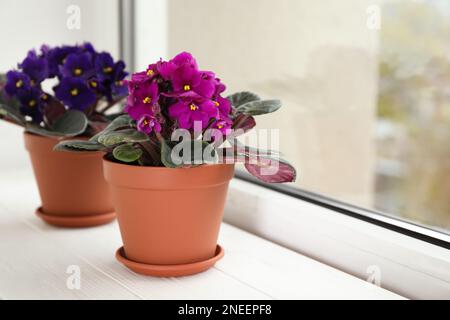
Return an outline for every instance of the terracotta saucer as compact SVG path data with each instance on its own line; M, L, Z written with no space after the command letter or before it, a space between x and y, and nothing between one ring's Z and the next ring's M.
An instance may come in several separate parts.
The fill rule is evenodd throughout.
M43 212L41 207L35 210L36 215L42 219L47 223L56 226L61 227L72 228L91 227L100 225L108 223L115 219L116 215L115 212L109 212L104 214L81 216L71 216L63 215L65 216L51 215L47 214Z
M224 249L219 245L217 245L215 254L212 258L202 261L194 263L185 264L177 265L153 265L140 263L127 259L125 255L124 248L120 247L116 252L116 259L130 269L135 272L140 274L153 276L160 277L174 277L191 275L205 271L211 267L220 259L224 256Z

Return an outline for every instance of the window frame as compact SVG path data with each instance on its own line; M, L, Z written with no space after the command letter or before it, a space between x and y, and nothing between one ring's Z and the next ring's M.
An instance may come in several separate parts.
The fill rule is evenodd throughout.
M295 198L304 201L332 210L351 217L388 229L419 240L425 241L431 244L450 249L450 235L443 233L422 225L409 221L378 211L360 207L303 189L287 185L273 184L264 183L245 172L238 170L235 175L237 178Z
M304 200L284 193L246 179L236 178L231 181L224 213L224 221L230 224L304 255L370 282L370 273L378 269L381 276L380 286L408 298L417 299L450 299L450 251L446 248L359 218L352 215L342 214L340 210L336 210L311 201L309 197Z

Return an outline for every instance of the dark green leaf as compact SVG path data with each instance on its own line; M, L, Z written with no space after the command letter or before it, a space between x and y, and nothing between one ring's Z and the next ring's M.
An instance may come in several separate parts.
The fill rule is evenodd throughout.
M10 119L20 125L24 126L26 123L26 121L23 115L21 114L19 109L13 106L4 104L0 104L0 115L4 116Z
M140 148L133 146L133 144L129 143L127 143L114 148L113 152L113 156L118 160L124 162L133 162L137 160L142 156L143 152Z
M232 106L236 108L246 103L260 100L259 96L253 93L246 91L242 91L244 92L238 92L231 95L226 98L230 100Z
M90 140L91 141L98 141L101 136L111 132L120 128L129 126L131 121L131 118L127 115L121 115L112 120L111 122L104 130L93 136Z
M65 140L67 141L62 141L57 144L54 148L55 151L101 151L105 150L104 146L98 143L90 141L82 140Z
M109 120L112 121L119 117L125 115L121 112L117 113L115 113L104 115L103 116Z
M247 115L251 115L253 116L265 114L273 112L277 110L281 107L281 101L279 100L263 100L261 101L255 101L246 103L240 106L236 109L237 111Z
M58 134L55 135L68 136L74 136L82 134L85 131L88 124L88 120L86 116L83 112L76 110L68 110L61 116L56 119L53 124L51 130Z
M181 166L181 164L176 164L173 162L171 154L172 154L172 148L168 143L168 142L163 139L161 139L161 161L165 167L174 168Z
M149 137L144 133L138 131L134 129L124 129L126 130L108 132L103 134L98 138L98 142L108 147L123 143L136 142L141 142L148 141Z

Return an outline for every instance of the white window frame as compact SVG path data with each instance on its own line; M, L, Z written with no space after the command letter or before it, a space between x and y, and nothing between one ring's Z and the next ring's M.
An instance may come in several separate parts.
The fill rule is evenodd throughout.
M450 253L448 249L378 225L284 194L244 180L235 178L231 183L224 218L226 222L291 249L365 280L377 269L380 275L380 285L384 288L412 299L450 299ZM445 235L440 235L443 241L450 238Z

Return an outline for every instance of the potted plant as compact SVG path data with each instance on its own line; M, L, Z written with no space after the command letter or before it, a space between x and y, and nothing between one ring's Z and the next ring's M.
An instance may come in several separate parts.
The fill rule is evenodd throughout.
M281 105L278 100L261 100L257 95L247 92L236 93L226 98L222 96L226 86L212 72L199 70L197 63L190 53L182 52L169 61L159 61L148 66L147 70L133 74L128 84L129 93L124 115L118 117L107 127L88 141L77 140L60 142L55 149L69 151L106 151L103 162L105 178L110 185L124 246L116 251L117 259L136 272L156 276L180 276L200 272L212 266L223 254L223 249L216 244L222 218L228 184L234 173L234 162L242 161L250 173L265 181L272 182L289 182L295 180L295 169L275 153L254 149L239 143L237 137L255 126L254 115L276 111Z
M25 147L29 152L42 203L35 213L45 221L54 225L69 227L93 226L111 221L115 216L109 190L102 174L102 152L73 154L54 152L53 148L59 141L76 138L86 140L105 128L116 115L105 113L127 95L127 88L123 81L126 74L123 61L115 62L109 53L96 51L89 42L80 45L52 47L43 44L39 53L32 49L17 68L8 72L2 77L0 97L0 117L9 122L24 127Z

